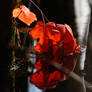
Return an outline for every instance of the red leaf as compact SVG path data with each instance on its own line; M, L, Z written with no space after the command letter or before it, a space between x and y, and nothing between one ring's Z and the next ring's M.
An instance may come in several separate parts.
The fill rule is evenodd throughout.
M35 39L42 38L43 36L43 22L42 21L38 21L36 25L33 29L30 30L29 34Z
M61 37L60 39L61 36L60 31L59 32L54 22L48 22L46 25L46 29L49 39L56 41L60 41Z
M65 48L64 53L65 55L69 55L72 54L75 49L77 45L76 40L73 35L72 30L68 25L65 25L65 31L66 31L63 42L64 42L64 50Z
M39 52L47 52L48 50L48 44L49 46L48 42L49 44L48 37L46 36L44 36L44 26L43 22L39 21L34 28L30 30L29 34L35 39L39 39L39 40L35 48L34 49ZM45 29L45 31L46 31L46 30ZM44 40L44 38L45 38L45 39Z

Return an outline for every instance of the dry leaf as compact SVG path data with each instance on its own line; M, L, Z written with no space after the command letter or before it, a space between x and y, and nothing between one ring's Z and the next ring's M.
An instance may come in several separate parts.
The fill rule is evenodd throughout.
M16 18L17 18L29 26L31 26L29 25L35 21L37 21L36 15L27 8L26 6L22 5L21 4L20 8L15 8L13 11L13 17Z

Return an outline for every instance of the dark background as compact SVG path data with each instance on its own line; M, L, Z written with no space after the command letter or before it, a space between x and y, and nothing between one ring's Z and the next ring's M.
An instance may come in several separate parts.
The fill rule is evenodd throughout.
M9 8L11 1L12 0L1 0L0 3L0 92L7 92L8 88L8 69L9 71L8 66L8 62L9 64L8 59L8 41L9 27L9 22L10 24L9 20L10 16L9 18L10 6Z
M0 1L0 92L9 92L9 80L8 75L9 67L8 69L9 61L9 57L8 40L9 32L11 25L11 13L13 6L12 0L4 0ZM74 19L75 19L73 3L73 0L41 0L40 7L43 11L50 21L55 21L57 23L67 24L70 25L73 30L75 36L77 37L76 29L76 25ZM45 91L48 92L62 92L60 91L69 92L80 92L80 84L76 82L76 81L71 78L69 78L69 79L61 83L57 86L57 88L50 90ZM92 66L91 68L92 62L91 58L92 56L92 41L91 43L92 35L91 30L90 28L90 33L88 41L88 47L87 52L86 65L85 72L88 74L85 76L86 80L90 81L92 84ZM91 92L91 91L87 89L87 92Z

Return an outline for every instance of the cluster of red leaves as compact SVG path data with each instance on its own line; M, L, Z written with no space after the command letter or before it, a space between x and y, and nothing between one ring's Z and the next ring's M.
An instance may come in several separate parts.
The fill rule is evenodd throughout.
M70 73L71 72L73 71L76 64L76 57L80 52L81 48L78 44L77 46L76 40L73 35L72 30L67 24L63 25L64 24L56 24L53 22L49 22L45 24L44 25L42 21L38 21L34 28L31 29L29 33L34 39L39 39L39 40L34 48L37 52L44 55L44 53L46 57L43 57L46 59L40 58L38 58L38 61L37 61L34 66L38 71L32 74L30 78L31 83L35 84L38 88L42 89L47 88L51 88L55 87L57 83L61 81L66 80ZM16 18L17 18L29 26L32 22L37 21L36 15L27 8L26 6L22 5L20 7L13 10L13 17ZM52 60L60 64L69 70L70 72L67 74L58 70L54 67L49 64L50 60ZM49 61L49 62L47 61L48 59Z
M76 40L73 35L72 30L67 24L63 25L64 24L56 24L53 22L49 22L45 24L42 23L44 22L38 21L38 22L34 28L30 30L29 34L35 39L39 39L39 42L38 40L37 44L34 49L38 52L41 53L47 53L49 59L49 56L54 58L51 58L56 62L57 62L63 66L68 69L72 72L76 64L76 57L80 51L81 48L78 44L77 46ZM35 72L30 78L30 81L35 84L35 85L41 89L47 88L51 88L55 87L57 83L64 80L68 77L70 73L66 74L63 72L58 71L60 70L55 69L50 65L49 64L45 59L41 59L41 58L36 62L35 67L38 71L39 72Z
M25 5L21 5L19 8L15 8L13 11L13 17L16 18L17 18L29 26L30 26L30 25L32 22L37 21L36 15L28 9Z

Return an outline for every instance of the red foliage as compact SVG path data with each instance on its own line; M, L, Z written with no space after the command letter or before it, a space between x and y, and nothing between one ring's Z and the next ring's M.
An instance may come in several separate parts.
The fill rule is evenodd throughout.
M34 38L40 40L37 43L37 44L34 49L38 52L43 54L46 53L48 54L48 58L51 57L53 57L52 60L59 63L60 64L66 68L70 70L70 72L72 72L73 71L76 64L76 59L77 53L79 53L81 48L78 44L77 46L76 40L73 35L72 30L67 24L64 25L60 24L56 24L53 22L49 22L45 24L44 24L40 21L39 21L34 28L30 30L29 34ZM51 88L55 87L58 82L61 81L65 80L69 75L70 73L66 74L64 72L60 72L60 71L54 68L50 65L49 64L45 58L45 60L41 58L36 62L35 67L38 71L39 72L35 72L30 78L30 81L35 84L35 85L41 89L47 88Z
M35 48L35 50L39 52L43 52L47 51L48 53L48 50L45 50L52 45L49 43L51 39L52 40L53 46L53 48L57 47L55 45L62 47L63 42L64 44L64 54L67 55L71 54L75 49L77 45L76 42L76 40L73 35L71 28L66 24L65 25L59 24L55 24L54 22L50 22L44 25L40 20L33 29L31 29L29 33L33 38L38 39L39 39L39 40ZM45 35L44 33L45 30Z

